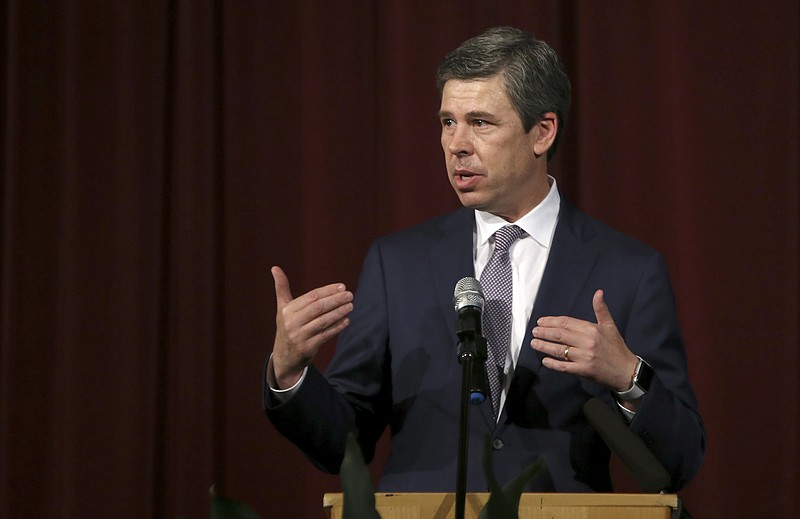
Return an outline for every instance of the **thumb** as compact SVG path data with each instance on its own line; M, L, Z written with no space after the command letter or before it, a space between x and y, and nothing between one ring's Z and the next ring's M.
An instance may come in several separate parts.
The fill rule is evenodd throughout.
M615 324L612 316L604 300L604 294L603 290L597 290L593 297L593 307L596 319L598 324L603 325L609 324L614 325Z
M273 266L271 272L274 280L277 305L280 308L291 302L293 299L288 278L282 269L277 266Z

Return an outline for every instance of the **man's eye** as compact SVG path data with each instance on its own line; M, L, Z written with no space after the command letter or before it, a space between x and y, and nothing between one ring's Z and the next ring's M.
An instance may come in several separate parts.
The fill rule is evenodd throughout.
M454 121L451 119L442 119L442 126L446 127L450 127L454 125Z
M475 119L477 120L474 120L473 124L478 127L483 127L487 125L488 124L486 121L479 119Z

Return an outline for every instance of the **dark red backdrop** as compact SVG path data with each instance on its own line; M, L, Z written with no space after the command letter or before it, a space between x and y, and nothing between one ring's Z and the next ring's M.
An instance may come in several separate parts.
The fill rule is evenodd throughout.
M337 478L320 474L265 421L260 406L261 363L271 347L275 308L269 266L284 265L297 292L338 279L354 285L363 254L372 238L456 207L441 164L433 71L440 58L461 41L491 25L512 24L534 32L562 53L575 84L574 114L554 170L567 194L586 211L662 250L671 268L687 341L691 372L708 430L709 448L705 467L682 495L696 517L793 517L800 513L800 360L798 340L798 6L795 0L730 4L719 2L428 1L236 2L179 0L120 2L6 0L3 4L2 246L0 280L0 517L206 517L208 487L215 481L224 493L252 504L265 517L320 517L321 495L339 489Z

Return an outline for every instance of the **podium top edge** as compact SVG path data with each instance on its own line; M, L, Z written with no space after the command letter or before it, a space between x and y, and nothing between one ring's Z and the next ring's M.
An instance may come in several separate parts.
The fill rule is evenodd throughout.
M666 506L674 509L678 508L678 496L674 494L641 494L577 493L523 493L520 502L520 506L657 506ZM385 505L389 502L396 505L425 502L430 503L439 503L447 499L454 499L456 493L375 493L376 505ZM343 502L343 495L339 493L326 493L323 497L323 507L341 506ZM488 499L489 493L471 493L467 496L473 496L482 501Z

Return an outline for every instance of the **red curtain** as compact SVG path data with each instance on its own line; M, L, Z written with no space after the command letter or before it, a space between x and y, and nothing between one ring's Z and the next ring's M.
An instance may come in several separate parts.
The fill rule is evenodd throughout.
M709 436L708 458L698 477L680 494L695 517L795 517L800 509L800 346L798 342L798 59L800 15L795 0L726 5L715 2L405 1L262 2L252 1L37 2L9 0L2 7L3 94L0 289L0 517L204 517L209 486L250 504L265 517L319 517L323 492L339 491L338 478L320 473L267 423L260 409L262 363L272 346L275 305L269 266L285 267L296 293L336 280L354 286L370 240L458 206L443 171L433 73L440 58L465 39L493 25L516 25L551 43L563 56L574 83L574 104L566 140L552 167L566 194L584 210L662 250L671 269L686 339L691 373ZM632 488L616 468L620 488ZM316 361L325 366L333 344Z

